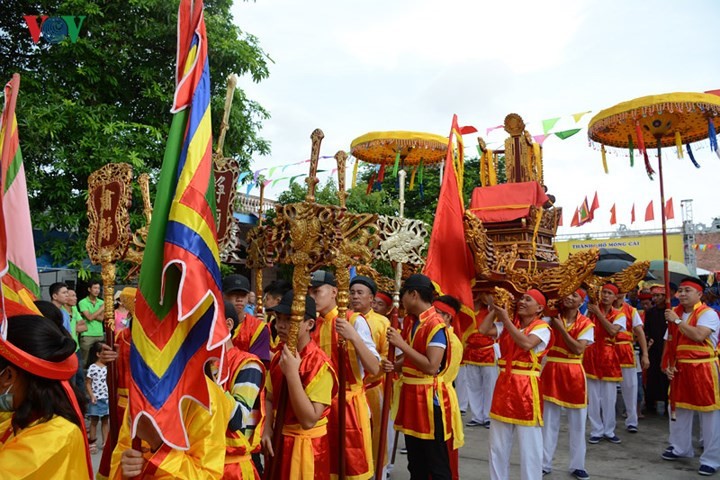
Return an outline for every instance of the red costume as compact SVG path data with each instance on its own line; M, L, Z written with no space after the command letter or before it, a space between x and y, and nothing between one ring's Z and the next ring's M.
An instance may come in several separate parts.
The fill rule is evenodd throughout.
M281 470L279 478L308 480L312 479L325 480L330 479L330 466L328 460L330 454L329 439L327 433L328 416L330 412L330 405L325 409L321 417L313 428L306 430L301 427L292 407L292 402L288 401L286 409L282 432L283 436L283 457L275 460L281 462ZM315 342L310 341L300 353L301 360L299 371L301 381L307 393L321 377L328 374L332 376L332 386L331 397L336 397L337 391L337 381L328 356L319 348ZM277 410L279 399L279 394L283 380L283 374L279 365L280 355L276 355L273 359L270 366L270 391L279 393L272 395L273 409ZM309 395L312 402L313 397Z
M633 321L634 315L637 311L635 308L624 302L620 310L626 316L626 327L625 331L621 331L616 335L615 340L616 351L621 368L632 368L636 367L635 362L635 358L633 345L635 340L633 330Z
M495 387L490 417L503 422L526 426L542 426L542 410L540 376L540 361L547 351L537 354L531 349L526 351L517 345L507 330L504 329L498 340L502 356L498 361L500 372ZM532 332L551 328L543 320L536 318L526 327L520 329L519 324L516 319L516 325L524 335L529 336Z
M680 332L674 323L668 333L667 347L663 359L663 368L676 365L677 371L670 383L670 391L671 401L678 407L690 410L709 411L720 409L720 398L718 372L718 359L710 338L706 338L704 342L695 342ZM703 313L711 308L702 303L697 303L687 320L688 325L695 327L699 318ZM676 313L681 319L684 312L683 306L679 306L674 309Z
M449 365L448 359L452 356L450 338L448 338L445 367L435 376L425 374L414 364L410 358L405 358L403 363L399 394L394 400L393 409L395 416L395 429L406 434L420 439L431 440L435 439L433 400L433 396L437 394L443 418L444 433L443 438L446 442L451 436L452 415L446 382L441 378L445 373ZM429 343L438 331L443 330L447 332L447 328L441 316L432 307L420 314L419 325L412 334L413 317L408 316L404 320L409 326L402 329L409 335L404 338L412 348L421 354L426 356Z
M234 346L243 351L247 352L251 351L251 347L256 341L264 329L268 329L268 337L269 335L269 328L268 324L248 313L246 313L243 322L238 327L232 339Z
M583 354L577 355L571 352L563 336L559 334L553 334L553 344L548 351L541 377L542 383L543 398L548 401L564 407L573 408L585 408L587 404L587 388L585 374L582 363ZM586 332L594 327L593 322L587 317L578 312L576 319L569 327L565 325L569 335L576 340Z
M594 324L595 331L594 332L595 342L586 348L583 360L583 366L588 378L606 381L619 382L622 380L622 373L616 350L614 346L615 339L609 335L599 320L595 316L591 314L590 318ZM623 313L616 309L611 307L610 312L605 315L608 321L612 324L622 316L624 317Z
M330 452L329 461L331 474L334 479L339 473L337 449L342 445L345 449L345 475L348 480L370 478L373 474L372 433L367 401L357 353L351 342L347 342L344 358L346 376L345 429L343 434L344 444L339 441L340 433L338 429L338 397L334 396L328 420L328 436L330 440ZM313 339L324 352L331 358L332 365L336 372L340 361L338 349L339 341L335 325L338 312L337 307L318 319L315 330L311 334ZM349 323L354 327L358 316L348 311Z

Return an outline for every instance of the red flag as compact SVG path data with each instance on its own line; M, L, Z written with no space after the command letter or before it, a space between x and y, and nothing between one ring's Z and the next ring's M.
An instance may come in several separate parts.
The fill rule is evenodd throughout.
M665 207L665 215L666 219L674 219L674 210L672 196L671 198L667 200Z
M610 224L613 225L617 223L616 216L616 207L614 203L610 210L611 215L610 220Z
M594 217L594 211L599 208L599 204L597 191L596 190L592 204L590 207L590 209L591 217Z
M453 159L453 131L463 132L464 128L457 128L457 117L454 115L449 140L443 178L428 251L427 260L423 273L431 279L442 294L452 295L460 301L461 309L454 325L458 336L462 338L464 333L471 333L474 322L473 298L471 284L475 277L475 271L473 258L465 239L463 218L464 212L462 199L459 194L457 177Z
M645 220L646 222L654 220L654 216L653 201L651 200L646 209L645 216Z
M560 215L558 217L558 226L563 226L563 219L562 212L560 212Z
M631 214L631 224L635 222L635 207L634 202L632 207Z
M579 210L576 208L575 212L571 221L571 227L576 227L580 225L579 222Z

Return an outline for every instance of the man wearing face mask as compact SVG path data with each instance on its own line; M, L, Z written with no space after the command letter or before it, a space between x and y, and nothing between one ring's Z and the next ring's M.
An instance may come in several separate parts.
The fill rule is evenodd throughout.
M69 381L77 370L76 344L69 335L52 322L21 305L5 299L7 322L7 340L0 340L0 410L13 412L12 418L0 423L0 462L3 478L89 478L93 476L81 408L76 391Z

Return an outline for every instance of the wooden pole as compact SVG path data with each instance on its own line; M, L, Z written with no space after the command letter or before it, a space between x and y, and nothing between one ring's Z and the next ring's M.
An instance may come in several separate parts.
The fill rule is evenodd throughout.
M383 401L381 415L380 433L378 449L376 457L378 459L375 474L375 479L382 479L387 437L387 430L389 422L390 401L393 389L393 380L394 372L387 372L385 375L383 393ZM400 292L402 277L402 263L397 260L395 272L395 290L393 294L393 310L391 326L394 330L399 328L398 315L400 300L399 296ZM406 173L404 169L398 171L399 181L399 217L404 218L404 209L405 197L404 193ZM395 359L395 347L391 345L388 351L388 360L394 363ZM397 435L393 447L393 457L392 461L394 462L394 451L397 445Z

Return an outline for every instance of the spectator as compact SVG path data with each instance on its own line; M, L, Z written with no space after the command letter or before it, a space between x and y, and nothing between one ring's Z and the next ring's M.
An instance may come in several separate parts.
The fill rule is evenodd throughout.
M107 366L99 357L103 347L103 342L97 342L91 346L86 366L87 374L85 385L90 400L87 413L90 419L89 442L90 453L94 454L98 452L97 443L97 427L99 421L101 423L103 442L107 442L109 433L109 404L108 400L109 396L107 381Z
M70 316L68 312L66 311L65 306L68 300L68 286L63 282L57 282L50 285L49 291L52 303L59 309L62 315L62 327L71 334Z
M127 328L129 320L129 311L125 305L120 301L120 297L123 291L116 291L114 297L115 303L114 307L115 329L115 334L119 333L123 329Z
M80 335L80 346L83 364L87 363L88 354L90 347L96 342L104 340L104 328L103 324L104 312L104 302L98 297L100 293L100 283L97 281L91 281L88 287L88 296L80 301L78 307L87 325L87 330Z

